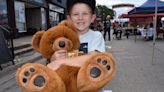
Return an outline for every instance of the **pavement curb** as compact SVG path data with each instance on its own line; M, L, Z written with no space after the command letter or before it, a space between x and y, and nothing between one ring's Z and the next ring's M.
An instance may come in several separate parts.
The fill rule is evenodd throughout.
M1 74L0 79L9 74L14 70L18 70L16 69L26 63L33 63L39 60L43 59L43 58L39 53L35 53L34 55L26 57L26 58L23 59L25 60L17 61L13 61L16 63L14 65L6 66L4 67L6 68L2 68L4 69L0 71L0 76Z

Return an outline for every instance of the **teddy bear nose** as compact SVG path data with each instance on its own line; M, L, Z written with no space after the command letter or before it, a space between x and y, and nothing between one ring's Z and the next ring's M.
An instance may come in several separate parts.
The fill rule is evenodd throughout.
M99 68L95 67L93 67L90 71L90 75L91 77L96 78L100 76L101 74L101 72Z
M44 86L45 82L46 82L44 77L42 76L37 76L34 80L34 85L40 87Z
M64 41L60 41L59 43L59 47L64 48L65 46L65 42Z

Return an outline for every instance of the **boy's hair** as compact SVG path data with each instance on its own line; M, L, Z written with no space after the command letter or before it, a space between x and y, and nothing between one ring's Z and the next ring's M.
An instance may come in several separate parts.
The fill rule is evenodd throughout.
M67 12L69 15L71 11L73 6L78 3L83 3L87 5L91 8L91 13L94 14L95 12L96 5L96 1L94 0L67 0Z

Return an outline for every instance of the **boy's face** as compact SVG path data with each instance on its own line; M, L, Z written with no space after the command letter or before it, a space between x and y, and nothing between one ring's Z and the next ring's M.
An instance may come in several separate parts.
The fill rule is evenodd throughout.
M93 14L92 15L91 10L88 6L88 5L81 3L77 3L79 4L76 4L73 6L71 11L69 17L72 21L75 26L78 30L80 34L86 33L88 30L91 23L92 22L93 22L96 17L97 16Z

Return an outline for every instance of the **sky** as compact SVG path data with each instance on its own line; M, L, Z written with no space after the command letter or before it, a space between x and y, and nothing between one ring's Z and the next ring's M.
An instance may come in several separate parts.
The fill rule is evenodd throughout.
M100 5L106 5L109 9L110 7L111 9L112 5L125 3L123 4L127 3L126 4L128 3L129 4L134 4L135 6L136 7L141 5L148 0L96 0L96 3ZM116 17L117 17L123 13L126 13L132 9L133 8L127 7L120 7L122 8L117 8L113 9L116 11Z

